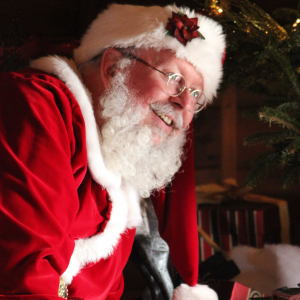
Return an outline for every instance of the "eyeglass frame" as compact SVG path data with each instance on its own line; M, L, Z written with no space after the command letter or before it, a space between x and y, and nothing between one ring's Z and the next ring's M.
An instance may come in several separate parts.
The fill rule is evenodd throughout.
M124 57L138 61L151 68L168 77L169 78L167 81L166 86L166 90L169 96L174 97L181 95L187 88L185 83L184 87L180 93L176 95L172 95L169 93L167 88L169 81L173 75L177 75L181 76L184 80L185 82L185 78L182 74L176 73L172 73L170 72L166 73L156 68L148 63L142 59L136 56L129 52L125 52L119 51ZM207 104L207 100L205 95L203 92L203 91L197 89L193 90L190 89L192 88L188 88L189 92L190 90L190 96L193 92L197 91L201 92L205 99L205 104L203 105L197 102L196 101L196 106L197 104L203 107L199 108L201 109L196 110L193 112L192 113L196 115L198 113L205 108ZM192 112L189 110L188 110L188 111Z

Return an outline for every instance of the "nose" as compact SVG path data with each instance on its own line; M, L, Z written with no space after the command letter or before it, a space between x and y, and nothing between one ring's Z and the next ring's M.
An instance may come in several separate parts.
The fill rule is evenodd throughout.
M170 97L170 100L173 104L178 110L187 110L193 112L194 110L193 104L192 102L192 98L187 88L185 88L183 92L179 95L174 97Z

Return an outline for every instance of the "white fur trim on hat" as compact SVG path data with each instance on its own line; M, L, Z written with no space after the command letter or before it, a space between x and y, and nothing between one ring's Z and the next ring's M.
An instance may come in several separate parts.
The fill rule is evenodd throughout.
M271 295L274 290L283 286L294 287L298 286L300 275L300 250L299 246L295 246L284 244L280 244L276 245L265 245L263 249L257 249L247 246L241 246L233 248L229 253L230 257L237 265L241 272L241 273L233 279L235 281L259 291L266 294Z
M212 100L215 95L222 76L222 60L225 49L225 37L222 31L221 25L211 19L196 13L188 8L172 6L161 7L157 6L148 7L128 5L121 5L113 4L106 10L98 15L91 25L82 39L81 44L74 52L74 57L77 64L87 62L107 48L117 47L122 48L132 47L141 48L152 48L158 51L162 49L168 49L174 51L176 57L190 62L203 77L204 81L204 92L208 100ZM193 39L184 46L175 38L167 34L166 26L168 22L168 18L172 18L172 12L181 12L191 18L198 17L198 22L199 30L206 39L196 38Z
M193 287L189 286L186 284L181 284L180 286L175 289L173 293L172 300L218 300L218 297L215 291L210 288L206 285L198 285L198 284Z

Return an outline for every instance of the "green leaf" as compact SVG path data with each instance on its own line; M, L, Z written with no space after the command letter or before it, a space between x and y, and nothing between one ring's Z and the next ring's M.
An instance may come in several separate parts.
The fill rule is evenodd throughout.
M261 156L255 163L249 175L246 179L245 184L253 189L263 178L267 177L270 168L276 166L280 161L280 156L278 153L274 152L268 152Z
M289 167L285 173L283 174L282 179L282 184L283 188L287 188L294 183L297 178L299 181L300 173L300 167L298 163L297 165L293 165Z
M290 144L287 148L288 151L291 152L295 152L300 150L300 137L297 138L291 143Z
M290 112L296 110L300 110L300 102L287 102L282 104L277 107L277 110L284 112Z
M176 13L179 14L180 16L184 16L186 15L179 11Z
M291 130L293 130L300 134L300 124L294 119L287 114L276 109L267 107L263 107L259 113L260 118L265 120L270 123L268 124L274 123L280 125L285 128L287 128Z
M270 146L271 146L276 143L284 141L287 139L293 139L297 138L298 134L293 131L270 131L266 132L260 132L254 133L248 136L244 139L244 145L255 145L263 143L265 143Z

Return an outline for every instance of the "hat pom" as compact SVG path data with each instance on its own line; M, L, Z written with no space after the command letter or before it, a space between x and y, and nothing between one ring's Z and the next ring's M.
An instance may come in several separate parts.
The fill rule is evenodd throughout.
M200 285L198 284L192 287L187 285L188 284L182 284L174 290L172 300L218 300L218 297L215 291L207 286L208 285Z

